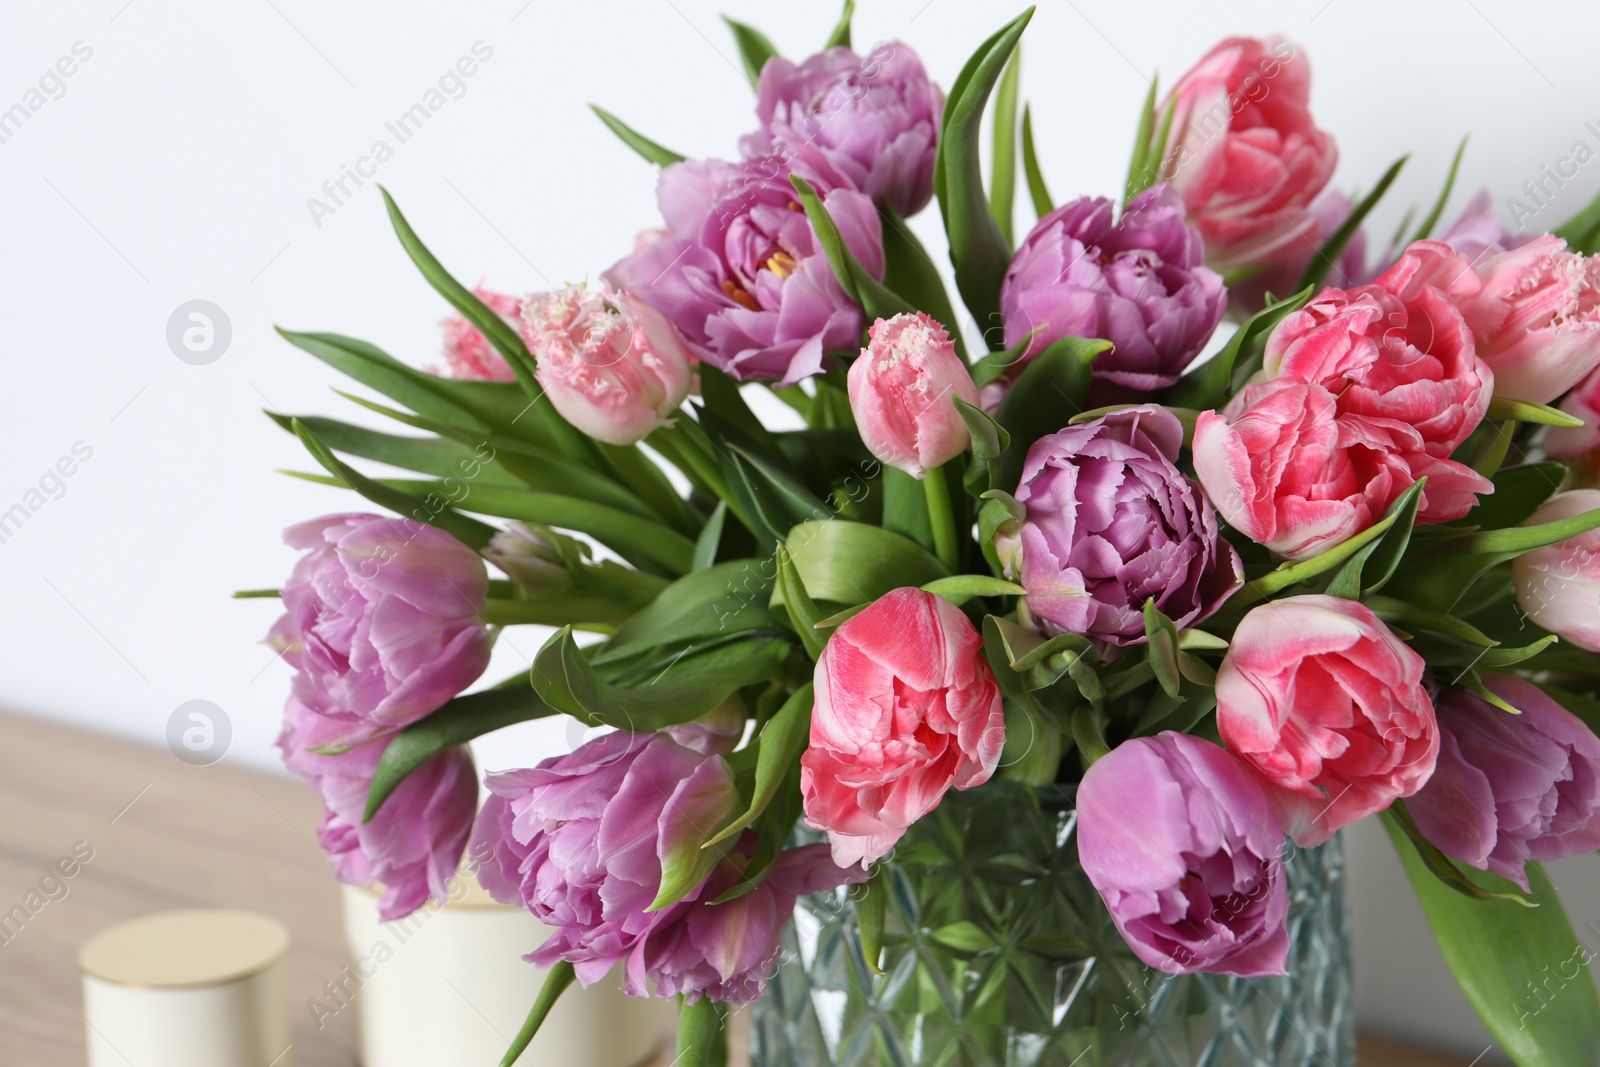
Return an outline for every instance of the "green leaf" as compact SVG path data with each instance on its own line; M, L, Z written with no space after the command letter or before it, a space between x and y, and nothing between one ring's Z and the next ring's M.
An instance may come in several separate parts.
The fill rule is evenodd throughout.
M777 578L774 596L789 616L792 626L811 660L817 661L827 638L815 628L823 616L806 590L803 582L784 543L779 541L775 550Z
M1385 514L1394 516L1394 523L1383 536L1368 543L1347 561L1326 590L1330 595L1359 600L1364 593L1371 594L1381 589L1393 575L1409 545L1416 518L1423 483L1423 479L1411 487L1391 505Z
M1011 446L998 462L997 486L1009 491L1017 486L1028 450L1038 438L1063 430L1071 417L1084 409L1090 383L1092 361L1113 346L1106 340L1063 337L1054 342L1027 365L999 405L994 418L1009 433Z
M888 865L881 865L853 897L864 958L867 966L874 974L884 975L881 963L889 897L892 890L890 883L893 876Z
M1170 697L1180 696L1181 681L1178 658L1178 632L1175 623L1160 611L1153 598L1146 600L1143 611L1145 632L1147 640L1149 663L1157 681Z
M735 38L746 74L752 86L757 86L761 72L767 61L779 54L777 48L764 34L750 26L727 17L723 15L723 20L729 27Z
M1236 369L1248 366L1261 355L1268 335L1281 320L1305 305L1316 290L1307 285L1294 295L1275 303L1270 302L1237 330L1215 356L1191 370L1162 394L1161 402L1166 405L1204 410L1212 407L1228 392Z
M368 500L412 520L435 526L454 536L475 551L481 551L498 530L494 527L463 515L443 502L420 498L364 476L338 459L310 430L296 420L291 427L312 456L332 475Z
M787 470L733 444L719 454L731 487L744 501L762 529L756 532L763 542L775 545L793 525L827 516L831 511Z
M562 960L550 968L542 988L521 1029L501 1061L500 1067L513 1067L531 1042L561 995L576 977L573 964Z
M591 535L632 562L645 561L657 563L679 575L692 567L694 543L681 534L635 514L585 500L548 493L486 485L471 485L457 503L462 508L477 513L541 524ZM384 480L383 484L409 492L444 494L451 491L443 483Z
M965 488L970 494L979 497L994 487L994 463L1009 449L1010 435L995 419L983 410L956 397L954 403L969 431L972 456L963 479Z
M1583 420L1551 406L1508 398L1497 395L1491 399L1485 418L1492 420L1521 422L1570 428L1582 428L1585 424Z
M1464 135L1455 153L1444 184L1437 199L1411 239L1415 241L1428 238L1442 214L1453 188L1469 137Z
M1529 551L1576 537L1600 526L1600 507L1568 518L1534 525L1482 531L1456 537L1441 543L1430 551L1442 555L1465 554L1494 556L1501 560L1515 557Z
M1385 822L1442 952L1467 997L1497 1042L1522 1067L1571 1067L1592 1062L1594 1050L1600 1042L1600 1005L1587 964L1591 952L1576 938L1552 886L1539 863L1529 864L1534 910L1507 903L1470 900L1437 881L1399 829ZM1563 984L1548 1000L1535 995L1555 971ZM1496 888L1512 889L1511 883L1490 874L1481 879Z
M1366 217L1379 201L1399 174L1409 157L1403 155L1386 171L1372 191L1355 206L1345 220L1318 250L1306 267L1296 288L1319 288Z
M1600 252L1600 196L1598 196L1577 214L1556 228L1553 233L1567 242L1568 247L1571 251L1585 255L1590 255Z
M726 1067L728 1056L726 1027L729 1009L726 1004L704 997L697 1002L680 1001L676 1054L671 1062L673 1067Z
M597 458L593 442L574 428L549 403L539 403L544 394L534 375L534 361L517 331L449 273L414 232L387 189L379 185L392 226L403 247L430 286L480 331L507 363L534 408L535 415L563 455L578 461L590 461Z
M990 207L1003 238L1008 246L1013 242L1013 232L1017 145L1017 114L1020 79L1021 51L1020 47L1013 52L1000 81L992 121L993 147L991 163Z
M986 560L996 571L1003 570L994 543L995 537L1010 523L1020 522L1025 516L1025 509L1009 494L999 490L991 490L981 496L985 501L979 509L977 522L979 544Z
M807 746L814 700L813 683L807 682L790 697L764 726L756 742L757 758L751 800L746 810L707 842L707 848L741 833L761 816L777 794L790 768L797 763Z
M1484 529L1496 529L1520 525L1525 521L1560 488L1566 475L1565 465L1557 459L1503 468L1493 475L1494 492L1480 498L1479 504L1461 520L1463 524Z
M1277 569L1248 583L1230 602L1239 605L1248 604L1331 570L1355 556L1359 550L1381 537L1395 525L1403 511L1411 508L1403 494L1377 523L1307 561L1285 563ZM1427 478L1421 478L1406 491L1414 497L1422 491Z
M276 330L284 339L344 374L405 406L420 415L465 431L487 432L489 426L482 417L442 390L444 385L462 385L433 378L403 364L370 345L337 335L293 332L280 327Z
M974 598L1001 596L1020 596L1025 594L1025 589L1016 583L985 575L967 575L963 574L938 579L920 587L925 591L942 597L959 606Z
M880 481L883 498L880 525L885 529L904 536L930 550L934 549L933 526L928 504L928 496L921 481L900 469L885 466Z
M876 526L836 519L802 523L789 532L785 542L806 589L819 605L851 605L871 602L893 589L908 586L920 587L948 573L933 555L909 539Z
M969 311L986 334L1000 323L998 297L1001 282L1011 259L1011 249L992 214L984 194L979 131L987 100L1035 10L1031 7L983 43L965 65L952 86L945 106L935 160L935 185L958 288Z
M522 683L506 687L498 687L456 697L425 717L407 726L393 737L382 754L369 787L363 821L370 821L388 798L404 779L438 753L464 744L476 738L513 724L549 716L557 713L528 684Z
M1408 839L1429 872L1444 885L1470 899L1480 901L1506 901L1528 908L1537 907L1535 903L1520 892L1488 890L1477 884L1449 857L1425 839L1412 820L1403 801L1398 800L1379 815L1390 832L1397 828Z
M694 774L679 785L661 814L658 842L667 849L661 860L661 876L657 894L645 911L661 911L676 904L701 885L718 865L729 857L729 849L713 846L709 838L735 808L739 800L731 769L724 758L719 755L710 757L717 770Z
M634 688L602 682L577 645L568 627L554 634L536 656L532 672L533 686L549 705L592 725L602 724L637 733L690 721L711 711L739 689L778 676L791 646L785 641L770 639L741 640L695 655L685 655L674 659L659 675Z
M732 634L774 629L776 625L766 606L773 583L765 560L735 559L696 570L673 582L650 603L621 626L591 662L601 663L631 656L652 648L686 642L692 643Z
M841 16L824 44L824 50L840 47L851 47L851 24L855 8L855 0L845 0Z
M472 448L455 440L391 435L337 420L314 416L289 416L267 411L267 416L288 433L294 433L293 424L296 420L333 451L443 478L480 480L487 484L517 486L518 481L495 463L496 452L492 447Z
M1041 170L1036 154L1031 119L1031 105L1026 105L1023 110L1021 139L1023 164L1026 180L1037 218L1042 219L1053 210L1053 202Z
M1148 187L1146 176L1148 160L1151 154L1158 88L1157 80L1152 78L1141 108L1137 125L1134 145L1124 186L1124 205Z
M590 104L591 109L610 130L614 133L628 146L649 162L662 166L666 166L683 161L685 157L641 135L611 113L594 104Z
M799 195L803 207L836 278L848 297L862 306L868 318L891 318L897 314L916 310L910 303L875 279L849 250L821 199L810 184L798 175L791 175L790 180Z
M713 565L719 548L726 520L727 506L725 502L719 501L696 542L691 567L695 571L703 571Z

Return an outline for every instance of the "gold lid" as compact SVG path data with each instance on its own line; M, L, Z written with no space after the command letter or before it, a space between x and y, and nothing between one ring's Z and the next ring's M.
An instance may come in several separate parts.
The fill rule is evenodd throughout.
M82 974L113 984L154 989L175 989L217 986L236 982L260 973L285 958L290 942L289 931L278 921L257 913L228 909L192 909L159 913L121 923L97 934L79 949L78 964Z

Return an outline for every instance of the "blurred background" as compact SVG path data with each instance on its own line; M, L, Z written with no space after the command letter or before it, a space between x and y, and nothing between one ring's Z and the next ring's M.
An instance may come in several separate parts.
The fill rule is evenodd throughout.
M354 499L273 473L311 463L260 409L363 419L329 387L355 387L275 336L272 325L349 333L424 367L436 361L443 306L396 245L374 183L387 185L439 258L461 279L516 293L597 276L656 221L653 169L608 133L585 105L597 102L655 140L689 156L730 156L753 121L751 93L720 12L758 25L791 57L817 49L838 15L833 3L776 5L743 0L467 0L320 5L301 0L85 0L69 5L6 4L0 64L0 198L5 205L0 312L13 384L0 389L0 600L9 610L0 662L0 708L161 744L180 706L199 699L218 707L229 735L224 763L276 768L275 737L289 670L261 642L276 602L228 600L231 589L278 585L293 560L277 534L289 522L354 505ZM1335 185L1366 190L1399 154L1412 159L1369 225L1370 242L1384 246L1407 205L1432 202L1462 134L1472 137L1446 221L1481 187L1490 188L1502 218L1532 232L1556 226L1600 188L1600 68L1593 63L1594 11L1574 1L1529 7L1506 0L1219 2L1202 5L1045 0L1024 39L1023 95L1032 105L1042 167L1056 198L1115 193L1125 173L1137 109L1156 71L1170 82L1223 35L1286 32L1308 52L1314 70L1313 111L1342 151ZM1363 1028L1500 1059L1446 972L1386 841L1373 824L1349 831L1359 1011ZM862 0L854 24L858 49L892 38L910 43L939 83L948 86L974 45L1016 11L962 0ZM478 745L487 769L525 765L576 740L549 721L503 732ZM1600 868L1588 857L1551 868L1576 928L1600 919ZM501 642L491 678L517 670L543 638L525 627ZM198 307L215 332L198 355L177 342ZM943 248L935 210L913 221L925 243ZM62 753L60 776L71 783L71 752Z

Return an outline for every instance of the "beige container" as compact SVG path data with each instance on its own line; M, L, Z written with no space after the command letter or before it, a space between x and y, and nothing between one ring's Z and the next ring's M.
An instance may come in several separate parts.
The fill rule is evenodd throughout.
M89 1067L292 1067L284 961L289 945L289 932L277 921L248 911L210 909L166 912L119 924L87 941L77 955L83 983Z
M477 1067L498 1062L521 1027L547 973L520 958L543 941L550 931L524 910L495 903L469 878L458 878L446 906L428 905L402 921L385 924L377 920L378 894L369 889L344 887L345 926L353 971L363 983L351 999L357 1013L362 1067ZM558 1064L564 1067L632 1067L649 1062L663 1048L671 1017L663 1002L627 998L608 982L586 989L570 987L517 1063L523 1067Z

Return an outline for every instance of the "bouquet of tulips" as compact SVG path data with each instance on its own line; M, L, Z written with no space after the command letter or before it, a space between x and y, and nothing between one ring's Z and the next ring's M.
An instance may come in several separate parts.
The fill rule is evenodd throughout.
M1081 865L1137 958L1170 974L1281 975L1286 962L1284 840L1315 847L1355 820L1378 814L1394 837L1447 959L1498 1040L1523 1064L1563 1063L1600 1040L1600 1005L1587 978L1530 1002L1554 965L1589 963L1539 863L1600 847L1600 489L1600 205L1542 237L1504 232L1481 195L1448 227L1441 221L1456 170L1418 226L1378 253L1361 230L1399 163L1358 204L1329 187L1337 149L1310 113L1308 59L1288 40L1226 39L1141 111L1122 202L1091 196L1056 204L1039 169L1016 55L1031 9L984 42L943 93L904 43L851 49L849 7L821 53L793 62L750 26L733 25L756 95L756 122L732 160L686 160L601 111L600 119L659 169L661 224L591 283L520 298L460 285L386 200L403 248L457 314L445 324L445 369L426 373L365 342L318 332L283 336L387 399L355 401L418 432L394 435L323 417L275 415L326 472L306 477L355 492L389 514L337 514L290 527L285 539L302 552L270 639L296 671L280 747L327 800L321 840L342 880L383 885L387 919L441 897L462 861L497 899L525 906L554 932L528 956L550 974L510 1063L568 983L620 980L630 994L681 999L680 1064L719 1063L727 1007L760 998L798 896L849 885L873 964L881 863L946 794L996 780L1074 789ZM558 713L607 732L537 766L488 774L484 806L467 741L508 724ZM472 693L502 628L557 626L527 671ZM905 220L936 200L965 317ZM1019 184L1039 221L1013 242ZM352 459L413 471L409 479L360 473ZM988 111L994 132L986 181L979 122Z

